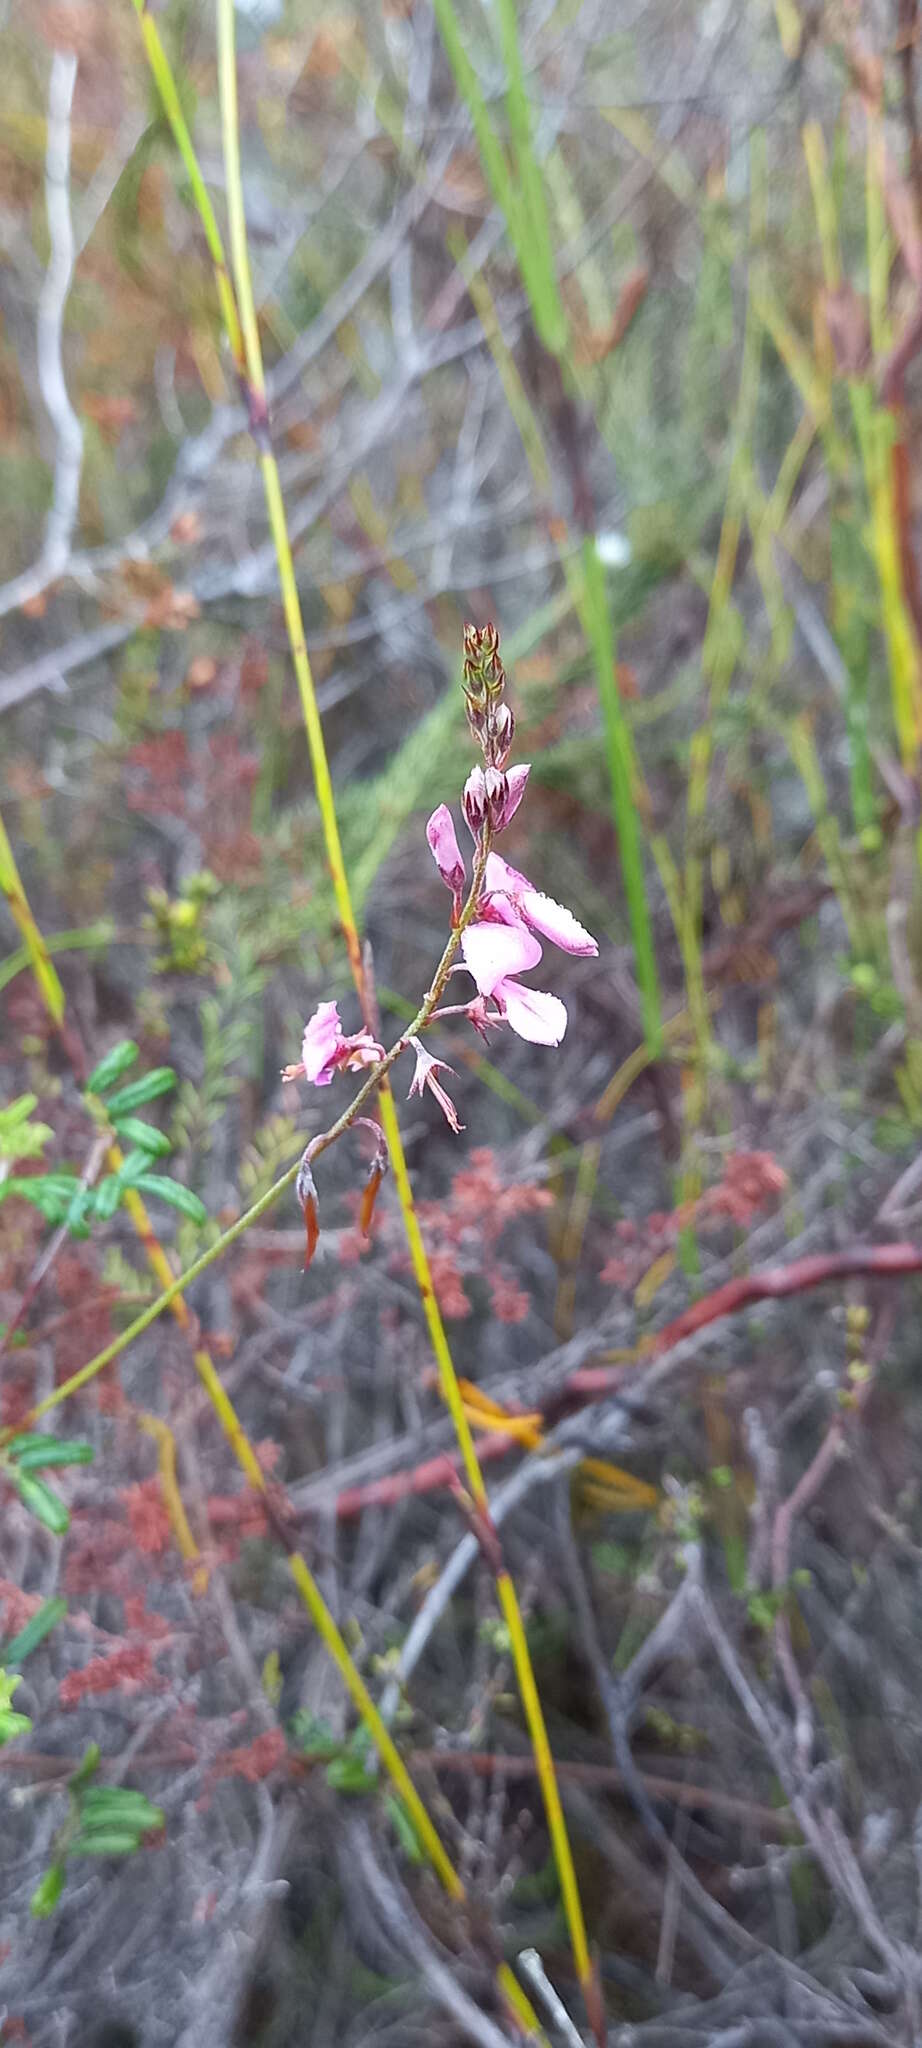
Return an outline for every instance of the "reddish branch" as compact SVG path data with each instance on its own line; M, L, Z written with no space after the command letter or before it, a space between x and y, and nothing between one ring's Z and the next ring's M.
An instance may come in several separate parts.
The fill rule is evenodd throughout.
M815 1254L783 1266L771 1267L731 1281L691 1305L653 1337L638 1358L646 1362L665 1353L704 1328L761 1302L804 1293L826 1283L853 1277L890 1278L922 1272L922 1248L906 1242L879 1246L860 1246L844 1252ZM452 1454L442 1454L412 1468L339 1493L336 1505L338 1519L353 1519L370 1506L392 1507L405 1499L456 1486L461 1462ZM543 1407L543 1423L547 1428L562 1417L617 1392L636 1370L634 1364L582 1368L571 1374ZM478 1439L477 1450L482 1464L502 1458L517 1446L514 1434L491 1434Z

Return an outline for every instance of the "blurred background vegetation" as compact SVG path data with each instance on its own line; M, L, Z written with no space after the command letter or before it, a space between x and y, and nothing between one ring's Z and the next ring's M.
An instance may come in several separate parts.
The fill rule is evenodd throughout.
M497 621L531 787L503 851L598 935L599 959L564 962L569 1031L556 1053L447 1026L432 1047L456 1067L462 1139L395 1085L436 1291L469 1400L544 1415L559 1464L535 1481L521 1442L493 1468L561 1780L611 2040L639 2047L918 2040L920 1413L916 1281L859 1276L707 1333L657 1366L648 1340L713 1291L762 1267L916 1242L922 1095L919 482L922 207L917 1L393 0L330 10L310 0L240 0L236 12L244 196L271 425L351 888L388 1044L415 1007L444 944L446 900L424 846L427 813L457 799L471 760L460 683L462 623ZM448 1445L392 1188L367 1246L356 1225L364 1166L351 1140L324 1159L321 1251L305 1280L298 1208L285 1199L196 1284L188 1328L162 1321L65 1411L97 1455L63 1482L71 1524L61 1543L6 1495L0 1648L62 1595L15 1692L33 1733L0 1754L11 1903L0 1912L0 2039L54 2044L445 2043L479 2038L434 1963L503 2040L485 1959L535 1946L579 2028L584 2026L505 1633L482 1561L433 1620L412 1682L400 1656L460 1536L451 1494L397 1483ZM213 7L109 0L8 0L0 9L0 810L28 900L67 998L64 1036L40 996L16 904L2 926L0 1172L84 1171L87 1066L130 1036L144 1068L174 1070L152 1110L177 1196L148 1190L171 1273L191 1263L283 1173L325 1116L280 1077L318 1000L361 1023L330 879L247 398L236 375L194 192L144 53L143 15L155 22L223 233L227 214ZM44 1255L59 1213L18 1193L0 1206L1 1424L14 1425L161 1291L126 1208ZM281 1566L282 1553L188 1369L188 1334L202 1331L264 1466L299 1516L311 1562L359 1667L390 1712L475 1903L454 1923L415 1866ZM62 1788L90 1741L116 1774L135 1759L166 1818L166 1842L69 1886L55 1918L29 1923ZM599 1365L631 1372L631 1393L563 1421L570 1374ZM98 1684L87 1660L123 1658Z

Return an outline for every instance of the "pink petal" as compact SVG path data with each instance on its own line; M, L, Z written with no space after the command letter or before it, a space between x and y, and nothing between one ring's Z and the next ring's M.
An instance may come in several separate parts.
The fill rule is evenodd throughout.
M306 1078L316 1085L328 1085L332 1077L331 1073L323 1071L335 1057L343 1042L343 1036L336 1001L319 1004L305 1028L302 1046L302 1058Z
M562 1040L567 1026L567 1012L564 1003L554 995L522 986L513 980L503 979L493 991L495 998L502 1002L509 1025L517 1035L532 1043L555 1046Z
M542 893L529 888L519 899L519 906L528 923L567 953L585 956L597 956L599 948L595 940L568 909Z
M503 976L517 974L536 964L543 955L538 941L518 922L510 924L480 921L468 927L462 935L462 949L465 961L482 995L490 996Z
M499 829L505 829L522 801L530 772L530 764L520 764L506 771L508 794Z
M501 893L494 907L502 914L502 896L508 898L516 914L566 952L586 956L597 956L599 945L568 909L534 888L529 879L492 851L486 863L485 884L488 890Z
M528 879L496 853L491 851L487 859L485 874L485 887L488 892L500 892L511 896L523 890L530 890L532 886Z
M426 829L427 841L444 883L456 893L463 887L465 876L465 865L458 842L452 817L447 805L441 803L430 817Z

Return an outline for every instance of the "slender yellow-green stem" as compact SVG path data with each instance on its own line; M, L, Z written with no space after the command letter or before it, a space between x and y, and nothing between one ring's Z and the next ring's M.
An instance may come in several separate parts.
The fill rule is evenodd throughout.
M239 158L233 7L219 6L219 65L231 249L252 425L258 443L271 533L277 555L284 612L302 705L334 893L355 980L366 1018L371 1008L359 940L344 865L327 758L305 640L278 471L269 442L264 373L250 276ZM389 1083L384 1073L379 1084L381 1115L407 1229L411 1258L437 1360L444 1396L453 1416L470 1483L479 1469L417 1219ZM527 1718L533 1737L569 1921L576 1914L574 1957L587 1995L592 1991L592 1976L576 1881L520 1613L513 1590L501 1574L499 1595L514 1646ZM187 129L177 123L178 99L175 90L164 95L164 106L185 161L193 152ZM530 2028L538 2024L514 1979L503 1988ZM151 38L144 40L158 84L168 68L160 42L155 66ZM297 1170L294 1166L263 1202L274 1200L294 1180ZM89 1365L97 1371L115 1354L109 1348ZM159 1300L161 1308L181 1292L173 1283ZM246 1229L259 1204L239 1223ZM195 1275L192 1268L182 1281L187 1286ZM192 180L193 196L198 197L198 180ZM139 1318L131 1331L148 1326Z
M117 928L111 919L99 919L95 925L46 935L44 939L45 950L49 956L75 950L104 950L113 942ZM31 967L31 956L27 946L23 945L8 956L0 965L0 993L22 972Z
M344 864L329 768L308 655L278 471L268 432L265 379L250 268L240 160L233 0L218 0L218 71L232 269L240 318L270 526L276 552L284 612L301 697L333 887L356 985L367 1021L372 1022L363 960ZM576 1874L522 1617L512 1580L504 1566L496 1574L497 1594L509 1633L514 1664L539 1775L577 1973L587 2001L595 2008L595 1986ZM393 1097L385 1073L379 1091L380 1114L406 1230L411 1261L437 1365L442 1392L455 1429L470 1490L480 1513L488 1513L488 1498L436 1296L413 1197Z
M155 18L148 6L148 0L132 0L152 75L161 98L168 121L184 164L213 265L222 318L237 371L241 372L244 365L243 343L237 309L227 269L222 240L208 191L194 149L169 61L164 50Z
M0 816L0 886L20 935L37 984L47 1009L55 1024L59 1026L63 1023L65 1006L64 992L41 933L32 915L2 818Z

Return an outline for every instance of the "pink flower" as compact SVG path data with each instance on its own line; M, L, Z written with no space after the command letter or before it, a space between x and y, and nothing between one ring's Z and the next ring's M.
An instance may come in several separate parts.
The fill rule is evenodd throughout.
M568 909L534 889L528 879L492 852L486 862L484 915L462 933L462 952L482 998L492 998L515 1033L532 1043L558 1045L567 1029L567 1011L561 1000L552 994L522 987L516 977L539 962L543 950L533 931L539 930L566 951L587 956L598 954L598 945Z
M524 796L530 770L530 764L520 764L505 771L508 788L508 794L501 821L496 829L505 829L518 808Z
M452 1131L457 1135L464 1128L459 1121L455 1107L445 1088L436 1079L437 1072L441 1070L453 1073L454 1069L429 1054L417 1037L411 1037L409 1043L413 1046L416 1056L416 1067L408 1093L408 1099L415 1094L421 1098L427 1086L438 1102Z
M465 882L465 863L459 847L454 825L449 808L444 804L440 804L430 817L426 829L427 840L443 881L452 892L457 907Z
M343 1034L336 1001L320 1003L304 1029L301 1062L283 1069L282 1078L290 1081L304 1076L316 1086L329 1086L335 1072L373 1065L383 1056L383 1047L374 1040L366 1027L351 1036Z
M527 878L491 851L486 862L485 886L490 895L490 909L507 924L522 921L533 930L539 931L566 952L577 955L594 956L598 954L598 944L568 909L534 888Z
M481 996L492 998L511 1027L519 1035L533 1043L558 1045L566 1031L567 1011L561 1000L551 994L522 987L514 977L538 963L542 956L542 947L522 923L496 923L485 920L470 925L462 935L462 948L466 964L474 978Z
M503 1019L520 1036L536 1044L558 1045L567 1029L566 1006L553 994L521 987L517 977L541 961L543 948L534 934L539 932L569 954L597 956L597 942L566 907L534 888L526 876L492 852L488 855L478 917L463 931L461 943L465 963L480 993L468 1012L471 1021L484 1038L490 1025ZM475 839L487 817L494 831L504 829L522 801L530 770L527 763L507 771L474 769L465 786L462 809ZM452 891L457 922L465 879L465 866L448 806L441 804L429 819L426 837L444 882ZM422 1075L418 1092L427 1084L428 1076Z

